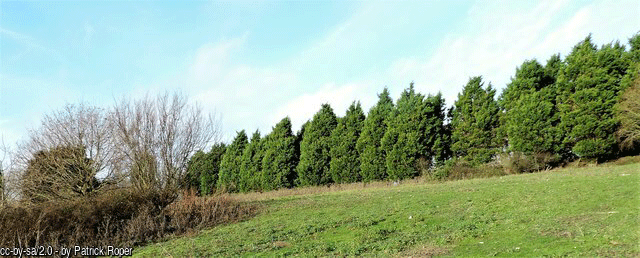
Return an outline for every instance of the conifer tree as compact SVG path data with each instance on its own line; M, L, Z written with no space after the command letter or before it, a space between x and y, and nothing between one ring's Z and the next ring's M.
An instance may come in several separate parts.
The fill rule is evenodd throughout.
M340 120L337 126L333 131L331 136L332 146L330 150L331 161L330 162L330 173L333 181L337 183L349 183L359 181L360 177L360 169L359 154L356 145L357 141L360 136L365 118L364 113L359 102L354 101L347 110L345 117Z
M252 136L251 140L243 152L240 170L240 174L238 186L238 190L242 192L254 191L260 189L260 182L263 152L263 144L259 130L256 130Z
M238 192L238 186L240 173L240 169L242 162L242 156L245 148L248 143L248 139L245 131L243 130L238 132L232 143L227 148L221 162L219 176L217 183L218 189L228 192Z
M381 140L387 129L387 119L389 119L394 111L394 105L387 88L385 87L382 93L378 95L379 99L377 103L370 109L368 115L365 119L361 135L357 141L356 148L360 155L360 172L363 181L367 182L375 180L381 180L387 178L386 167L386 153L381 146Z
M440 93L434 96L430 95L426 97L415 92L412 82L410 87L405 89L398 100L393 116L387 120L387 130L381 141L381 146L386 152L386 167L389 178L393 180L399 180L416 176L423 170L430 168L434 163L441 162L445 159L447 151L447 139L445 134L444 120L445 116L444 101Z
M562 134L557 126L559 119L555 105L555 77L563 65L557 54L550 58L545 67L541 66L536 60L526 61L516 69L516 75L507 86L500 98L500 103L504 112L501 118L502 123L500 129L507 138L510 150L518 151L526 153L558 153Z
M195 189L199 192L201 175L204 170L210 169L208 166L207 158L207 154L201 150L198 150L190 159L187 164L187 172L185 176L185 180L182 188L189 189Z
M621 124L616 134L620 143L621 151L627 151L633 154L636 151L640 150L640 77L636 77L635 82L630 86L625 89L621 96L620 101L616 106L617 114Z
M629 66L628 59L624 47L618 43L605 45L599 50L591 41L591 35L575 46L572 51L566 58L566 65L558 77L559 96L557 97L560 116L560 126L564 133L564 150L580 157L589 158L606 158L612 156L616 151L616 140L614 134L618 126L618 121L614 114L614 107L621 89L621 80Z
M628 68L621 82L621 90L624 90L630 87L636 83L636 78L640 77L640 33L638 33L629 39L630 50L627 53L627 57L629 64Z
M451 154L450 145L450 133L445 124L446 116L446 107L445 100L441 93L434 95L429 94L425 99L423 115L427 120L423 132L423 136L421 143L425 146L426 150L425 159L429 162L430 166L442 165L445 160L449 158Z
M295 138L295 144L294 142L295 152L294 151L295 156L296 170L294 177L298 178L297 177L297 166L300 160L300 146L303 139L305 130L308 126L310 124L310 120L307 120L301 127L299 131L296 133Z
M226 146L223 142L213 145L209 153L207 153L206 163L203 165L204 169L200 171L200 175L199 186L201 195L207 195L213 192L216 186L217 180L219 173L221 161L226 149Z
M483 86L482 79L480 76L471 78L458 97L454 104L452 123L452 142L451 149L455 157L461 157L473 164L478 164L490 161L493 155L498 151L499 141L497 137L497 128L499 124L498 116L499 112L497 101L494 99L495 91L490 84L484 90Z
M621 83L623 91L621 94L620 99L616 107L617 117L620 122L620 126L616 133L619 143L621 151L633 154L640 149L640 101L638 101L640 98L640 33L638 33L628 40L631 47L628 53L629 67Z
M331 183L331 178L329 173L330 163L330 154L331 140L330 142L331 133L335 128L337 124L337 119L335 114L329 104L323 104L320 110L314 115L313 119L305 129L304 136L300 146L301 150L300 161L297 167L298 175L298 183L301 185L322 185Z
M262 172L261 183L263 190L273 190L281 188L287 188L292 187L295 174L296 161L295 152L295 137L292 132L290 119L286 117L275 126L270 134L265 137L264 150L264 157L262 161Z

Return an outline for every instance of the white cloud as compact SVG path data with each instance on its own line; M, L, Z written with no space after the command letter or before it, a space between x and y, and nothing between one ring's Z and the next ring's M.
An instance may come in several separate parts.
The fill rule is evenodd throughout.
M279 107L270 120L277 121L288 115L292 121L292 127L296 130L306 121L312 119L313 115L320 110L321 105L325 103L329 103L338 117L344 115L349 105L355 100L360 101L364 108L372 105L375 101L376 95L370 93L372 82L362 82L360 83L351 83L340 85L333 83L326 84L318 91L311 93L306 93L293 99L285 104Z
M61 62L65 62L66 59L57 51L44 46L36 41L37 40L30 36L7 29L0 27L0 33L3 39L8 38L14 41L18 42L27 48L27 50L36 50L40 52L44 53L51 57L53 57L56 61Z
M368 74L368 81L354 80L339 84L327 83L320 89L299 95L278 108L277 116L289 115L296 126L311 118L323 102L330 103L338 115L342 115L352 100L362 100L365 111L373 104L383 85L389 86L392 96L397 96L411 81L415 82L416 89L426 94L443 93L448 105L452 105L457 96L470 77L479 75L499 89L503 88L515 72L515 68L525 60L535 58L544 64L551 55L557 53L567 54L573 46L591 32L597 43L605 43L618 38L623 42L640 28L638 11L628 6L640 6L632 1L620 1L615 3L600 1L577 9L567 0L560 1L548 0L522 6L522 2L493 2L479 1L470 10L459 31L450 32L440 42L431 56L409 56L396 59L382 74ZM370 26L371 31L361 32L367 28L366 24L380 16L379 10L390 11L383 5L367 6L306 51L296 60L296 64L329 61L327 66L345 62L335 58L352 58L352 51L360 51L354 46L361 46L363 41L372 41L387 36L380 27ZM401 17L401 13L388 13L384 16ZM400 23L391 22L386 27L392 27Z
M557 1L549 0L534 3L510 2L478 2L470 9L466 18L458 23L459 27L449 32L434 48L426 45L422 55L403 54L398 56L385 67L362 68L372 53L383 48L393 47L397 41L386 39L398 36L395 31L413 19L401 12L406 10L384 2L367 3L351 17L281 66L259 67L236 63L233 56L245 48L249 34L203 46L198 49L181 83L192 97L210 111L214 110L222 115L226 141L234 136L234 132L244 129L250 132L259 128L263 134L268 133L273 125L285 116L291 117L295 131L318 110L322 103L329 103L341 117L352 100L360 100L366 112L376 99L383 86L388 86L393 96L397 96L414 80L416 89L425 94L441 91L450 106L470 76L481 75L496 88L503 88L523 60L536 58L543 63L554 53L567 54L573 45L592 32L595 41L600 44L616 39L624 41L640 28L637 9L627 7L638 5L630 1L599 1L578 8L569 0ZM357 64L356 70L351 70L352 64ZM387 40L377 45L378 40Z
M193 100L200 104L206 111L218 113L222 116L222 120L224 132L224 139L228 140L235 135L235 131L246 130L250 132L258 128L263 134L268 133L274 123L272 116L278 106L291 97L290 93L299 84L295 75L289 72L270 67L254 67L243 64L235 64L232 54L244 47L248 34L243 36L223 41L216 44L206 45L198 49L191 65L184 79L186 89Z
M504 87L509 81L515 70L524 60L537 58L543 64L554 53L568 54L572 47L591 32L594 39L600 44L619 38L623 43L639 29L637 10L628 6L638 6L631 1L600 1L583 7L572 13L568 1L542 1L532 8L517 8L508 5L515 3L495 3L479 2L471 9L468 18L463 22L464 30L460 33L451 33L445 37L431 57L412 57L397 59L389 69L386 81L391 82L413 78L416 83L416 88L423 92L434 93L441 90L450 106L470 77L480 75L499 89Z

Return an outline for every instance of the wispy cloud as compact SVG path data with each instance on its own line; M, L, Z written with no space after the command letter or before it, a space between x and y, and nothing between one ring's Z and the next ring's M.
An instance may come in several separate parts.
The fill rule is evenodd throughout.
M8 38L15 41L20 43L26 47L30 49L36 50L45 53L53 58L57 61L61 62L65 62L66 59L64 57L61 53L53 49L44 46L38 43L37 40L30 36L17 32L7 29L0 27L0 33L4 38Z
M517 66L527 59L537 59L543 63L554 53L568 54L572 47L591 32L598 43L607 43L616 38L624 41L635 33L639 27L637 12L628 6L634 6L632 2L619 1L615 3L607 1L599 1L585 6L573 11L569 1L542 1L529 8L516 8L508 3L495 3L479 2L472 9L463 24L464 28L461 32L448 34L441 42L432 56L426 57L407 57L396 60L387 72L388 82L400 81L406 78L413 78L418 89L424 92L442 91L450 106L470 76L482 75L486 81L490 81L496 88L503 88L509 81Z
M293 128L299 128L303 123L312 118L314 114L320 110L322 104L329 103L333 108L336 115L340 116L344 115L349 105L354 101L359 101L365 106L371 106L376 100L376 94L370 90L374 84L372 81L365 81L363 82L349 83L338 85L334 83L325 84L322 88L317 91L303 94L294 98L277 108L271 115L271 121L276 121L288 115L292 121Z
M520 2L494 2L478 1L471 9L459 29L449 33L442 39L436 48L431 55L406 56L396 59L381 73L362 75L367 80L354 80L339 84L329 82L322 88L300 95L281 105L277 114L287 114L299 122L310 119L321 103L327 102L333 105L339 115L352 100L361 99L365 108L373 104L377 92L380 92L383 85L388 85L393 96L398 96L401 90L408 86L409 82L414 81L417 89L425 94L442 92L447 101L448 105L452 105L457 96L470 77L479 75L498 88L502 88L508 83L516 68L525 60L535 58L544 63L552 54L558 53L567 54L572 46L592 32L596 41L602 44L618 38L624 41L640 28L638 12L628 6L639 6L631 1L620 1L613 3L606 1L598 1L576 9L570 1L547 0L522 6ZM365 36L372 34L382 37L389 36L383 33L369 32L359 33L362 28L353 28L358 22L375 19L378 13L369 7L337 28L321 41L305 53L300 63L327 60L325 56L352 57L350 51L358 51L359 44L350 47L341 44L352 41L373 40ZM388 15L401 17L402 13L393 13ZM380 29L374 26L370 30Z
M243 36L221 41L215 44L208 44L198 49L186 75L179 84L187 85L184 89L191 95L193 100L199 102L207 111L214 111L221 114L226 138L232 137L235 132L243 129L252 130L259 128L263 133L270 130L270 126L276 122L271 116L279 105L291 97L289 93L299 84L296 76L289 72L270 67L254 67L243 64L234 64L233 54L242 49L245 45L249 34L245 33Z
M221 113L227 141L238 130L245 129L251 131L257 128L266 134L276 122L286 116L291 117L295 130L318 110L321 103L330 103L338 115L343 115L348 105L355 100L360 100L366 110L371 106L384 86L388 86L395 97L413 80L418 90L424 93L442 92L450 106L470 76L480 75L500 89L504 87L520 63L527 59L536 58L543 62L554 53L568 53L573 45L591 32L597 43L606 43L613 39L625 40L640 28L636 9L627 7L638 5L631 0L615 1L597 1L581 6L567 0L538 2L477 2L459 22L433 45L425 44L422 49L405 51L402 41L407 39L403 36L420 33L432 26L440 26L434 21L420 23L417 16L425 8L403 7L391 2L366 2L350 17L307 46L304 50L276 64L254 65L240 62L239 58L250 45L251 34L247 33L200 46L189 60L184 72L171 81L159 86L140 85L140 88L158 87L181 88L209 111ZM390 60L378 61L376 53L390 50ZM92 30L86 29L85 37L90 43Z

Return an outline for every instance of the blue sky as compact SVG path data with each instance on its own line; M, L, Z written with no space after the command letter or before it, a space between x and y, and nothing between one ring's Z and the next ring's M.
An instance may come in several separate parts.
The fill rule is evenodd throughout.
M554 53L568 54L571 47L590 33L598 45L617 40L624 42L640 29L640 2L636 0L610 1L568 1L564 0L522 1L256 1L0 1L0 132L6 144L12 145L25 137L27 130L38 126L42 116L62 107L67 103L87 102L106 107L122 96L141 97L148 93L179 90L189 95L191 101L199 103L206 111L220 113L225 140L229 141L238 130L269 132L274 124L287 115L292 119L295 130L315 113L323 102L329 102L339 116L353 100L360 100L367 111L383 87L388 86L394 98L413 80L418 90L424 93L442 92L450 105L470 76L481 75L499 89L506 85L518 65L526 59L536 58L543 62Z

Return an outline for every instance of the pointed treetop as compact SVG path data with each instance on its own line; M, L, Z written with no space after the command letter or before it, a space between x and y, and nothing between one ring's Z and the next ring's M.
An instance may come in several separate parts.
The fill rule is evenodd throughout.
M253 134L251 138L251 143L257 142L261 139L261 135L259 131L259 129L257 129Z

